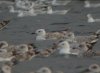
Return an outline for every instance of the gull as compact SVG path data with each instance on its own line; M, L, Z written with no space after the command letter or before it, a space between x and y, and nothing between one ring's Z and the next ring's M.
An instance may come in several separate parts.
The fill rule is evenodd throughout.
M12 64L6 63L2 65L4 66L1 67L1 72L0 73L12 73Z
M90 2L86 0L86 1L83 2L85 3L84 7L88 8L91 7Z
M69 55L74 55L80 57L84 56L84 53L88 51L90 49L87 45L87 43L83 42L80 43L74 42L63 41L59 43L58 46L59 54L62 55L66 55L64 56Z
M36 36L36 40L41 40L54 39L52 40L60 39L64 38L67 33L68 32L70 31L65 30L67 31L55 32L46 32L45 29L37 29L35 32Z
M70 45L67 41L64 41L58 44L59 54L64 55L65 55L68 54L66 55L71 54L70 49L71 51Z
M47 49L41 51L40 54L41 55L44 57L48 57L49 56L57 50L57 44L54 43L52 47L51 48L47 48Z
M37 5L36 7L36 5L32 8L34 8L34 12L37 14L58 14L63 15L68 13L70 9L66 10L57 10L53 11L52 7L50 5L46 6L48 5Z
M91 3L87 0L83 2L85 3L84 7L87 8L93 7L94 8L100 7L100 3L96 4L89 4Z
M35 72L37 73L52 73L51 69L47 67L44 67L40 68L40 69Z
M0 49L0 62L7 61L11 61L14 57L12 53L13 52L7 52L7 50L5 49Z
M90 50L89 50L85 52L84 51L83 56L88 57L100 56L100 51Z
M10 5L9 8L10 9L9 12L14 13L18 13L18 17L31 16L36 16L36 13L35 13L33 8L31 8L27 10L16 10L13 8L15 7Z
M66 33L66 38L65 38L68 42L68 40L78 42L78 43L85 42L91 45L92 46L94 46L97 42L99 40L100 30L97 30L94 34L87 36L88 35L80 36L75 36L75 34L74 33L70 33L67 35ZM88 46L89 46L89 45L88 44Z
M31 16L36 16L38 14L35 13L33 8L30 8L32 9L25 11L21 11L23 10L18 11L18 15L16 16L20 17Z
M51 4L55 6L62 5L66 5L71 2L71 0L67 1L66 0L64 1L60 0L62 1L54 0L53 0Z
M91 23L96 22L100 22L100 19L94 19L92 15L91 14L87 14L88 22Z
M20 50L16 50L14 51L15 61L23 62L24 61L30 60L34 57L38 55L40 52L36 50L29 44L23 44L25 45L21 45L19 49ZM21 49L22 49L22 50L21 51Z
M9 19L5 19L7 20L2 20L0 23L0 30L1 30L5 27L7 26L10 21Z
M100 73L100 66L97 64L91 64L88 69L86 69L79 73Z
M24 9L26 9L26 10L33 7L32 3L33 4L31 1L25 0L16 0L15 3L16 7Z
M8 47L8 43L5 41L0 41L0 49L3 49L4 47L4 49Z
M16 49L17 53L21 53L22 54L27 52L28 51L28 47L27 44L21 44L17 46L16 45Z
M66 10L55 10L54 12L51 6L48 6L47 13L48 14L59 14L64 15L68 13L70 9Z
M36 73L53 73L53 71L48 67L42 67L36 71ZM56 73L64 73L61 71L56 71ZM33 73L34 73L34 72L30 72Z
M16 13L20 12L20 10L16 10L15 11L14 6L10 5L11 6L8 6L10 14L11 13Z
M100 73L100 66L97 64L93 64L89 66L89 69L91 72Z

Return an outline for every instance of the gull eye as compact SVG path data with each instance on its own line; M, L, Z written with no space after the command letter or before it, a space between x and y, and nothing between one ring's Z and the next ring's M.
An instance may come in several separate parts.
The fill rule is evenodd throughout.
M83 45L79 45L79 47L83 47Z
M46 71L47 70L43 70L41 71L45 73Z
M65 45L63 42L62 45Z
M37 31L40 32L42 31Z
M91 67L94 69L95 69L98 67L96 66Z
M76 49L74 46L72 49Z

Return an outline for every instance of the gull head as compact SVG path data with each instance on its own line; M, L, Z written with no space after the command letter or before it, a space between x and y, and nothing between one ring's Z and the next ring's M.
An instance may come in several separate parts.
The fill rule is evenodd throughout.
M35 32L37 36L36 35L36 40L45 40L46 34L46 33L45 29L37 29L39 30L35 30L37 31Z
M20 44L22 45L18 45L17 48L17 52L22 53L26 53L28 50L28 45L24 44Z
M89 70L94 73L99 73L100 71L100 66L97 64L93 64L89 66Z
M41 68L36 72L39 73L52 73L51 69L50 69L47 67L43 67Z
M64 41L58 44L58 46L59 54L64 55L66 54L70 54L70 49L71 51L69 43L66 41Z
M4 64L1 69L2 72L5 73L11 73L12 68L11 67L10 65L6 64Z
M85 52L90 48L87 47L87 43L85 42L83 42L79 44L79 47L81 51Z
M0 49L0 54L1 56L7 53L7 50L5 49Z
M46 35L46 33L45 29L38 29L38 31L37 29L35 33L38 35L44 35L42 36Z
M66 41L64 41L58 44L59 49L60 48L67 48L68 47L69 49L69 43Z
M75 37L75 36L73 32L68 32L70 33L65 34L65 38L68 42L72 42L73 41L74 43L75 39L74 41Z
M4 48L8 47L8 43L5 41L0 41L0 48Z
M95 21L91 14L87 14L88 22L92 22L90 23L94 22L95 22Z

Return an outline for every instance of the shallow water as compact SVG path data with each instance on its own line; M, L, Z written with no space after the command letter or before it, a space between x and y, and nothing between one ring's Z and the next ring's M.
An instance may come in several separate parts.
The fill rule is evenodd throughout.
M7 10L6 5L2 6L0 5L2 8L3 6L2 11L4 12L0 13L0 20L2 20L6 18L11 18L11 22L2 30L0 32L0 40L5 40L9 42L7 43L13 44L17 44L35 42L39 49L44 49L48 47L51 47L51 44L55 41L48 41L50 40L45 41L41 41L41 42L35 40L35 35L30 33L32 33L36 31L34 30L42 28L47 29L45 30L49 32L50 31L58 31L63 30L70 27L72 31L73 31L78 35L87 35L91 34L88 32L94 32L98 29L100 29L100 24L98 23L88 23L87 20L86 14L88 13L92 13L95 17L100 18L100 13L99 15L100 9L98 8L88 8L90 9L84 8L84 2L78 1L74 1L74 0L66 6L63 7L64 9L72 9L65 15L50 15L44 14L46 15L40 15L32 17L28 17L18 18L16 15L18 14L13 14L9 13L8 8ZM66 73L77 73L82 70L83 70L89 66L90 64L95 63L96 63L100 65L100 57L86 58L79 58L75 57L65 58L57 54L53 54L53 55L47 58L37 57L33 58L31 61L23 62L15 66L13 70L13 73L27 73L31 71L35 71L41 67L43 66L47 66L51 68L55 71L56 70L60 70L65 72ZM100 41L100 39L97 44L94 47L94 49L99 50L100 46L99 47ZM57 9L61 9L62 7L59 6ZM61 24L61 23L65 23L66 24ZM98 2L100 2L99 0ZM56 7L55 8L56 10ZM60 24L57 24L58 23Z

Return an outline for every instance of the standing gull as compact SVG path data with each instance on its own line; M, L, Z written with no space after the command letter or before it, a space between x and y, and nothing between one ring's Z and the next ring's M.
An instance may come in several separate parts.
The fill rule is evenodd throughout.
M100 22L100 19L94 19L92 15L91 14L87 14L88 22L91 23L96 22Z
M91 8L91 7L95 8L100 7L100 3L94 4L92 4L87 0L83 2L85 3L84 7L87 8Z

